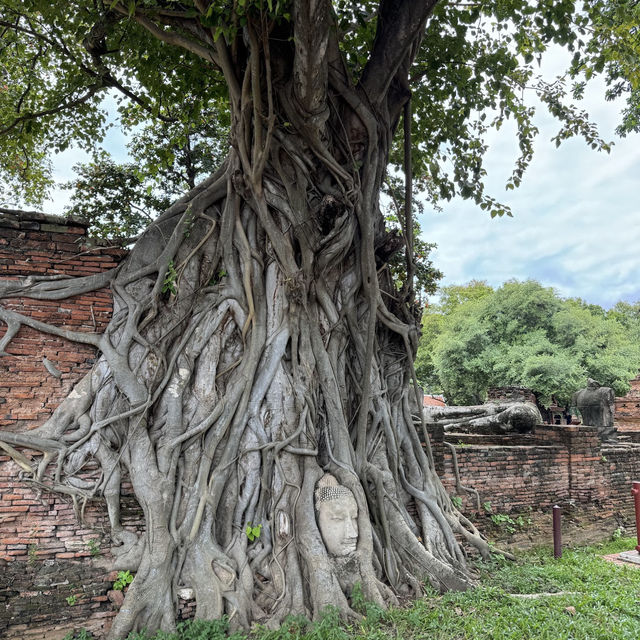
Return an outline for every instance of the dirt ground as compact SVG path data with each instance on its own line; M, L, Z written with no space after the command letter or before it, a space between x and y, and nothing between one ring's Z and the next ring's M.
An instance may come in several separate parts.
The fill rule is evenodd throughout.
M563 505L561 513L562 547L575 547L589 545L619 537L636 536L634 513L624 513L595 507L586 509L582 506ZM534 511L517 514L483 514L474 518L474 523L486 537L498 547L505 550L526 549L543 545L553 546L552 519L552 509L542 512Z

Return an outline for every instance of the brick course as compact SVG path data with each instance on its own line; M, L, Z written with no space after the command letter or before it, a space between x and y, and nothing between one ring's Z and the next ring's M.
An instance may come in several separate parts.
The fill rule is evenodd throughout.
M99 635L103 635L116 611L106 597L114 578L102 569L92 566L89 540L107 547L108 520L102 504L97 502L85 506L83 525L77 517L82 506L56 495L38 491L19 479L20 467L7 456L0 456L0 637L56 640L63 637L71 630L82 626ZM6 354L0 358L0 431L25 431L42 424L92 365L96 356L93 348L22 327L6 348ZM21 213L2 210L0 214L0 278L14 278L18 276L86 276L114 268L126 253L123 249L91 246L86 237L86 225L76 220L67 221L40 213ZM4 307L54 325L78 331L103 331L111 317L112 305L109 289L58 301L42 301L25 298L4 298L1 303ZM125 517L130 528L137 526L140 518L135 500L125 497ZM61 374L57 378L43 365L45 356ZM75 596L75 604L66 602L69 596ZM30 459L33 453L24 449L23 454ZM0 339L7 327L1 326Z

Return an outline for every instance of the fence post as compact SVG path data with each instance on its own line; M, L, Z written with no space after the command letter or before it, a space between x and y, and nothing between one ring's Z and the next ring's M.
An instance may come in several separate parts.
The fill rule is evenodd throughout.
M640 481L634 481L632 487L632 494L634 498L635 513L636 527L636 534L638 543L635 547L636 551L640 552Z
M562 544L561 521L561 509L557 504L553 508L553 530L554 552L554 558L558 559L562 557ZM640 494L640 488L638 490Z

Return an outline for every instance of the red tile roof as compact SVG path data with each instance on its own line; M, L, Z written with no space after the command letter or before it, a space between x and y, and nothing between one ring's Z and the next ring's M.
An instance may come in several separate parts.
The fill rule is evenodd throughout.
M428 395L426 393L423 397L423 406L446 406L446 404L441 396Z

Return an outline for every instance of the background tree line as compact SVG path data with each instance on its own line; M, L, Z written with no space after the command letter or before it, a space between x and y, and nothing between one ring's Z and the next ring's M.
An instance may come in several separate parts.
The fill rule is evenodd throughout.
M640 371L640 303L620 302L608 311L597 305L575 298L563 299L552 289L530 279L524 282L510 281L495 289L480 280L462 286L454 285L441 288L440 301L425 308L422 323L422 333L416 364L416 374L421 384L428 392L443 393L451 404L476 404L485 401L488 387L515 385L531 388L542 404L549 405L553 396L559 403L568 404L573 392L585 385L588 376L614 389L617 396L628 392L629 382Z

